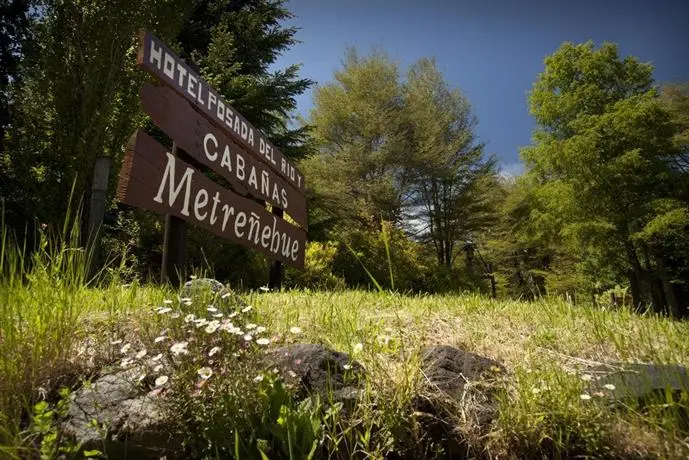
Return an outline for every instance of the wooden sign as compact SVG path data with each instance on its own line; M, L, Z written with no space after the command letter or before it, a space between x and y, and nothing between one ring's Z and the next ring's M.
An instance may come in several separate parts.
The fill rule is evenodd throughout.
M221 130L193 108L186 100L168 87L146 84L139 90L144 111L149 114L154 124L175 141L177 145L195 160L213 170L229 181L233 188L243 194L250 194L269 203L273 206L285 210L294 221L304 228L308 230L308 219L304 194L293 187L264 163L255 159L254 155L249 153Z
M194 105L199 110L250 152L265 162L297 190L303 192L305 188L304 177L265 136L230 105L204 80L188 66L161 41L149 32L143 32L137 63L163 82L168 85Z
M250 199L244 198L220 186L188 164L173 155L155 140L141 131L137 131L130 139L120 172L116 199L127 204L148 210L178 217L208 230L224 238L267 254L271 258L298 268L303 268L306 232L271 214L263 207Z

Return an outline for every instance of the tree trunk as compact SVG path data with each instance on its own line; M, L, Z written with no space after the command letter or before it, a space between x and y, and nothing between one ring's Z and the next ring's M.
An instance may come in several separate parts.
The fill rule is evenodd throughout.
M650 291L654 312L664 314L668 313L667 309L668 303L663 292L664 290L660 277L657 276L657 270L654 270L649 253L647 245L642 245L642 251L644 258L646 269L642 268L642 272Z
M626 243L627 257L631 267L627 274L629 280L632 300L632 306L635 311L641 312L643 303L642 295L641 278L642 267L641 267L635 250L631 243Z
M667 271L664 257L656 252L657 268L657 275L660 280L667 304L670 315L675 318L680 318L682 315L681 309L675 291L675 286L670 281Z

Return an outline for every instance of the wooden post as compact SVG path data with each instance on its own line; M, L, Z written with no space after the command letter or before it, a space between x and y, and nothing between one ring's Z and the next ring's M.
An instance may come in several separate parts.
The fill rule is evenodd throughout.
M94 276L100 267L101 263L101 229L107 205L107 196L111 159L109 156L97 156L94 166L88 217L88 225L87 230L88 240L87 247L90 252L89 273L90 278Z
M270 290L280 290L281 287L283 270L282 263L279 261L272 261L270 269L268 286ZM272 213L281 219L284 214L284 210L273 206Z
M165 227L161 271L161 283L171 283L175 287L181 286L181 282L185 279L186 251L187 234L185 221L173 215L165 215ZM177 145L173 141L172 155L178 156Z

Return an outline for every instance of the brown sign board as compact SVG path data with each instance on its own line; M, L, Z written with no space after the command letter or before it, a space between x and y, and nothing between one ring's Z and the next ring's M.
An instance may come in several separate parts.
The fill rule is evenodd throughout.
M116 199L129 205L164 214L173 215L203 228L231 241L261 252L276 260L298 268L303 268L306 232L271 214L262 206L250 199L244 198L220 186L188 164L171 154L155 140L141 131L137 131L130 139L120 172Z
M187 65L161 41L149 32L142 32L141 45L138 56L137 63L164 83L183 96L199 110L249 151L264 161L296 189L303 192L305 188L304 177L267 138L264 134L250 123L219 95L217 91Z
M304 194L298 191L263 162L256 159L224 132L198 112L183 98L167 86L154 86L150 84L144 84L140 91L141 100L144 110L150 116L153 123L175 141L177 145L199 163L209 167L228 181L239 193L252 195L286 211L296 223L308 230L308 219Z

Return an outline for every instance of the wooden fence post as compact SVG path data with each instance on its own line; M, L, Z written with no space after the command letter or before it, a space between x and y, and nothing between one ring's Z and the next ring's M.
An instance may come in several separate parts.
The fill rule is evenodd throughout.
M89 276L94 277L101 265L101 248L102 226L107 205L107 195L109 178L111 163L111 157L107 156L97 156L94 166L88 215L87 239L87 247L90 252L89 271Z

